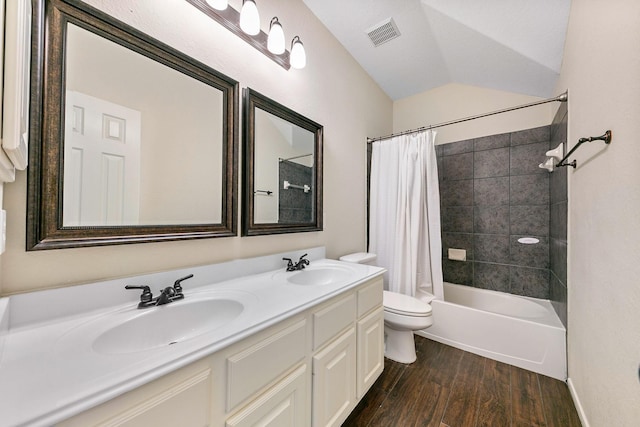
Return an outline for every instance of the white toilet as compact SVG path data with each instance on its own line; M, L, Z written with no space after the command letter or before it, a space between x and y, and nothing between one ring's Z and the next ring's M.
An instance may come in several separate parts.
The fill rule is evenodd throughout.
M412 363L416 360L415 346L413 332L427 328L433 324L432 309L429 304L410 296L388 291L383 291L383 297L385 332L385 357L398 362L407 364ZM341 261L372 265L375 265L376 254L360 252L339 257Z

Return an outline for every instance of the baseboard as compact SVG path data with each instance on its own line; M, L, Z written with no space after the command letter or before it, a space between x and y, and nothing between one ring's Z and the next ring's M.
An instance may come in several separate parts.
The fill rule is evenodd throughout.
M572 382L571 378L567 378L567 384L577 412L583 427L591 427L588 421L585 413Z

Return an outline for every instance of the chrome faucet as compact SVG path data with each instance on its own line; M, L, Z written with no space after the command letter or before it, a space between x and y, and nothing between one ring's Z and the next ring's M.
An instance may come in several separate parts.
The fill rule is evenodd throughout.
M167 304L177 300L183 299L184 297L182 290L181 282L193 277L193 273L175 281L173 286L169 286L163 289L158 297L154 298L149 286L140 286L126 285L124 289L141 289L142 293L140 296L140 301L138 305L138 309Z
M286 271L297 271L302 270L311 263L310 262L309 260L305 258L308 254L303 254L300 258L297 263L293 263L292 259L288 258L283 258L283 260L288 261L286 269Z

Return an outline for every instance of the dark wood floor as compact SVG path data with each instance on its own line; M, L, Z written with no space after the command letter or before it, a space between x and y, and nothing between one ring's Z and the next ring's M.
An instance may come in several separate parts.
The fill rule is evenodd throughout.
M417 361L408 366L385 359L385 370L342 427L396 427L428 426L439 427L507 427L572 427L581 425L566 383L416 336Z

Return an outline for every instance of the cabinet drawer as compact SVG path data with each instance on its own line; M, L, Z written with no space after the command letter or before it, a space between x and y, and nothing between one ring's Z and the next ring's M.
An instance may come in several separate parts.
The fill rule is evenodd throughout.
M229 413L240 403L279 377L289 369L305 358L306 336L306 321L304 319L245 349L227 358L226 362L227 378L227 395L226 409Z
M251 427L255 426L272 427L301 427L310 425L310 411L309 380L310 376L306 364L303 364L250 404L235 415L227 420L226 427Z
M355 296L352 292L351 294L334 302L317 311L313 315L313 351L317 350L325 344L337 334L355 322L355 314L356 300Z
M357 315L360 318L373 309L382 306L383 302L383 280L382 277L374 279L371 283L360 288L357 292L358 301L357 302L358 306Z

